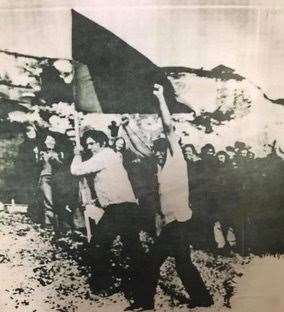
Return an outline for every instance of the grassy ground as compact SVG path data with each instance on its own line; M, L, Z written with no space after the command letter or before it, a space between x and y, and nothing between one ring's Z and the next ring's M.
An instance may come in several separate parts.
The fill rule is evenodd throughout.
M30 222L25 216L8 214L0 211L0 309L4 312L16 311L31 312L43 312L47 311L70 312L77 311L81 312L90 311L122 311L128 304L121 293L117 293L109 297L99 297L90 293L88 282L88 267L84 266L84 255L86 251L86 242L67 236L55 241L51 232L41 229ZM210 312L225 311L231 307L231 311L247 312L242 303L245 289L251 289L247 286L241 287L242 283L248 283L245 275L257 277L258 266L272 267L279 263L283 266L283 257L281 262L273 257L260 258L253 256L244 258L237 255L230 258L212 255L198 250L193 250L192 255L193 261L199 269L207 285L214 296L215 304L209 308L196 308L191 311L206 311ZM188 311L187 306L181 303L186 296L180 280L177 276L173 259L169 258L161 268L161 276L156 297L156 311ZM266 272L265 279L270 275Z

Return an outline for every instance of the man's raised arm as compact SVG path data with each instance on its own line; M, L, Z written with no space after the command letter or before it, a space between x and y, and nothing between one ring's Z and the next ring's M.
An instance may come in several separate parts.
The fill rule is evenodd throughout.
M157 98L159 102L159 106L163 125L164 130L167 137L169 141L171 154L173 153L178 145L178 141L174 133L174 127L172 121L171 115L166 102L164 95L164 90L163 86L159 84L155 84L153 93Z

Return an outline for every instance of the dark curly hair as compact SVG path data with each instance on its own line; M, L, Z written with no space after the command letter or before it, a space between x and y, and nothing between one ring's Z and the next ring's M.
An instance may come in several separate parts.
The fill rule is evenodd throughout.
M81 141L82 144L85 149L86 147L86 142L87 138L91 138L98 143L101 147L103 146L107 147L108 146L108 142L109 140L107 136L103 131L97 130L87 130L83 135Z

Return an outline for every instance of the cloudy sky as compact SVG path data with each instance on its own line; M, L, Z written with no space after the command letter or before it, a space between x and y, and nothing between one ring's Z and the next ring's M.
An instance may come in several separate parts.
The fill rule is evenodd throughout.
M261 87L270 95L275 98L284 97L284 80L281 76L284 71L284 2L280 0L269 1L261 0L213 0L209 1L203 0L124 0L64 0L60 1L38 0L24 0L18 1L0 0L0 48L34 55L71 58L71 8L75 9L113 32L141 52L159 66L187 66L195 68L203 67L209 69L217 65L222 64L234 68L239 73L244 75Z

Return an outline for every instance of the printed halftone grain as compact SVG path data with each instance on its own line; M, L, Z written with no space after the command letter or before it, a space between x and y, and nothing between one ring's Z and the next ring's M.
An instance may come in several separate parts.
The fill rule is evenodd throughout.
M122 311L128 304L124 297L119 293L106 298L95 296L90 293L87 281L88 270L78 262L82 245L79 241L74 242L70 237L65 236L55 245L51 231L43 230L34 225L24 216L0 212L0 236L1 240L0 253L0 274L1 278L0 285L0 305L5 311L36 312L54 311L63 312L83 312L93 310L101 312ZM225 310L234 294L235 283L239 281L239 277L244 273L251 258L244 258L237 256L230 258L219 256L215 257L202 251L193 250L192 257L214 297L215 305L207 309L196 309L192 311L220 312ZM156 311L188 311L187 305L181 303L186 297L182 284L176 273L174 260L170 257L161 268L161 276L156 297Z

